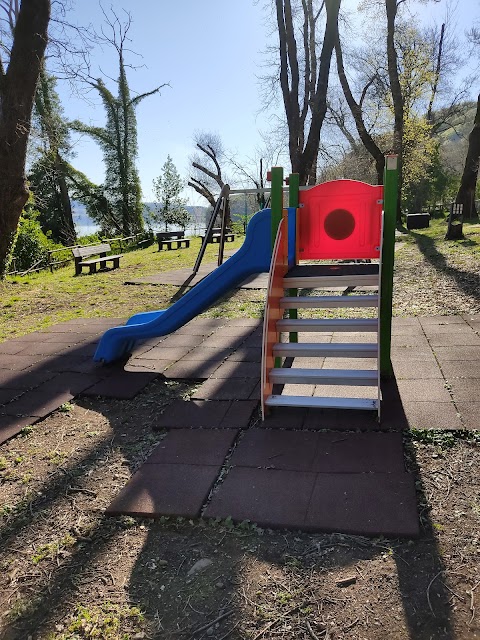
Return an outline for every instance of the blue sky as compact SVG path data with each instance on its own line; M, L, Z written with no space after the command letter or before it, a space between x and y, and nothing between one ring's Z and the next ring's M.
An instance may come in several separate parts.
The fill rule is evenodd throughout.
M269 115L261 111L259 77L265 72L265 50L268 43L275 45L277 38L273 23L267 19L264 0L185 0L176 2L153 0L114 0L112 4L118 15L122 16L122 8L131 13L133 21L130 31L131 49L143 57L127 54L127 63L144 65L135 70L127 70L132 93L140 93L169 82L159 95L148 98L139 105L137 112L139 155L138 164L144 200L152 200L152 180L161 173L161 168L169 154L184 178L188 173L188 159L193 150L193 136L195 131L210 131L220 134L225 146L240 158L253 155L256 146L260 144L259 130L269 130ZM77 118L89 124L104 125L104 112L96 94L92 91L86 100L72 94L67 83L59 83L58 87L66 117L73 120ZM73 163L97 184L103 180L102 154L97 145L86 136L76 138L75 148L77 155ZM97 0L76 0L68 19L82 25L93 24L98 27L104 20ZM118 65L114 50L105 46L91 50L92 75L99 76L99 70L111 77L118 76ZM421 7L415 3L425 20L435 19L440 24L445 13L446 0ZM461 28L470 26L472 19L465 11L456 10ZM342 7L354 13L359 0L343 0ZM186 192L192 204L205 203L189 188ZM108 12L109 5L106 1L103 5ZM475 13L480 13L475 1ZM113 89L113 83L106 82Z

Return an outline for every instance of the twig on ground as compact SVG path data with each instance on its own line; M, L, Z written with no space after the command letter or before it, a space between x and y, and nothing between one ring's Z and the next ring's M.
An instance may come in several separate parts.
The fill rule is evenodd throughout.
M431 612L434 617L436 617L431 604L429 592L432 585L435 580L443 573L444 573L444 570L442 570L434 576L430 582L427 588L426 594L429 607Z
M306 622L306 626L309 633L313 640L320 640L319 636L314 632L308 620ZM325 635L327 634L327 629L321 631L322 634Z
M471 624L475 617L475 613L474 596L474 592L479 585L480 585L480 581L479 581L466 593L470 595L470 610L472 613L471 618L469 622L469 624Z
M189 640L192 640L195 636L204 631L208 629L218 622L228 617L234 613L233 609L224 613L208 623L207 623L193 631L193 632L190 636Z

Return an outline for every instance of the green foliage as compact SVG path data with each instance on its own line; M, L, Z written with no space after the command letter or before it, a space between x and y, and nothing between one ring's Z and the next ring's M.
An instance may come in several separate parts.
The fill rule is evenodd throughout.
M10 269L14 266L17 271L25 271L42 259L46 262L48 258L48 250L54 248L55 245L49 240L42 230L38 219L39 215L35 210L20 217L15 245L11 257Z
M122 47L119 47L119 77L117 81L118 94L116 98L100 78L93 85L100 95L106 112L106 127L89 126L78 121L72 123L73 130L90 135L101 146L105 164L105 181L102 187L85 189L91 206L94 202L97 210L92 217L99 222L107 235L118 233L127 236L141 232L143 228L142 208L140 182L136 165L138 150L135 108L144 98L158 92L160 87L131 99L124 63Z
M98 638L105 640L115 640L132 638L136 632L144 637L142 631L145 627L145 616L138 607L121 606L107 602L100 606L90 609L81 605L77 607L75 614L68 623L67 632L51 635L49 640L92 640Z
M184 185L171 157L168 154L167 159L162 168L162 175L153 180L153 186L155 197L157 201L156 209L152 216L155 221L164 224L166 232L169 225L174 225L179 226L184 230L192 218L185 207L186 200L181 197L181 193Z

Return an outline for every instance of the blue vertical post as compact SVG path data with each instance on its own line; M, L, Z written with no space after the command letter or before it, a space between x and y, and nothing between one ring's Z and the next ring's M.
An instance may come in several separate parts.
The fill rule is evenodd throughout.
M296 174L290 174L288 183L289 187L289 201L288 206L297 209L299 205L299 174L295 173ZM289 332L289 341L293 343L298 343L298 332ZM298 309L289 309L289 318L294 320L298 318ZM298 297L298 290L295 288L290 288L288 291L288 297Z

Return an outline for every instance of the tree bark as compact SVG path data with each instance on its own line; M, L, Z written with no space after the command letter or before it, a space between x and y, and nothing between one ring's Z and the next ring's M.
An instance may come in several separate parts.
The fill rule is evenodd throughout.
M344 93L345 98L350 109L360 138L363 144L374 160L377 174L377 184L383 185L385 158L383 153L367 130L364 121L361 105L356 102L351 91L345 72L342 51L338 32L335 44L338 76Z
M4 275L21 212L28 198L28 190L25 174L25 165L32 110L37 83L47 42L47 33L50 16L50 0L22 0L14 32L13 44L7 71L0 67L0 276Z
M475 202L475 195L479 168L480 152L480 94L477 100L477 105L476 114L474 120L474 125L468 139L468 147L466 159L459 189L456 199L456 203L463 204L463 220L468 219L477 218L477 212Z
M315 26L320 12L314 15L311 0L302 1L304 17L302 38L306 68L303 85L304 93L302 105L299 93L300 82L299 69L299 60L290 0L276 0L276 13L279 38L280 82L289 134L289 153L293 172L298 173L301 185L315 183L320 134L327 109L327 93L331 59L338 28L338 14L341 0L324 0L327 18L321 52L317 62L315 46ZM309 120L308 132L304 129Z

